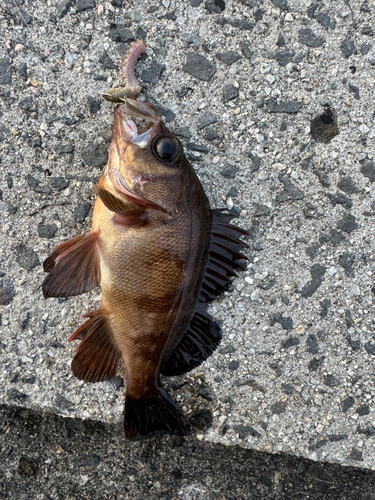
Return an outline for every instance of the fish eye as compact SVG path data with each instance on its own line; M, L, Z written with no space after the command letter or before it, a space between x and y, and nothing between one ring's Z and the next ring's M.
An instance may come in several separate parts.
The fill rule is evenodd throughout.
M152 150L155 156L159 159L165 162L170 163L177 163L181 158L183 153L183 149L181 143L176 137L167 135L169 136L160 136L156 138L152 146Z

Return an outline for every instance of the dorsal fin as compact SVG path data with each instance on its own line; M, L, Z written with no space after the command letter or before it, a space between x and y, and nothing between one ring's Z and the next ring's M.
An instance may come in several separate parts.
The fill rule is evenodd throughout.
M43 293L45 298L54 297L58 297L73 296L88 292L99 285L100 279L100 267L97 246L99 235L96 231L69 240L56 247L50 257L45 260L43 265L45 271L49 273L42 285Z
M205 310L207 304L230 286L232 276L237 276L235 270L242 267L237 259L248 259L239 251L249 246L238 238L244 235L248 235L247 231L230 224L233 215L223 214L221 210L213 210L213 218L211 243L205 272L202 281L197 305L189 325L176 346L162 366L161 373L168 376L183 374L198 366L209 357L219 344L222 336L220 327Z
M76 339L82 340L72 361L71 367L74 375L79 379L89 382L94 382L107 380L111 378L116 374L121 357L118 349L113 341L107 319L101 310L97 310L83 315L89 318L82 326L77 329L69 339L69 342Z

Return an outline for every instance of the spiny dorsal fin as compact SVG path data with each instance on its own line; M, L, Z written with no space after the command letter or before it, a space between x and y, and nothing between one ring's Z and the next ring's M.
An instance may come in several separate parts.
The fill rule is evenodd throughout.
M99 237L99 233L93 232L74 238L63 243L55 248L51 256L44 261L44 270L49 273L42 285L43 293L45 298L54 297L58 297L73 296L88 292L99 285L100 279L100 267L97 246L97 242Z
M73 359L71 366L73 374L79 379L89 382L93 382L102 381L110 379L116 374L121 357L120 353L112 339L107 319L101 309L93 312L88 313L83 317L89 317L88 321L75 331L69 339L69 342L76 339L82 340Z
M246 256L239 252L248 245L239 239L242 235L247 235L248 231L229 224L233 216L228 214L223 214L221 210L214 210L211 234L211 243L205 272L201 284L198 302L188 328L162 367L161 374L169 376L183 374L198 366L209 357L219 344L222 336L220 327L205 310L205 305L230 287L232 277L237 276L235 270L242 267L238 260L242 259L247 260Z

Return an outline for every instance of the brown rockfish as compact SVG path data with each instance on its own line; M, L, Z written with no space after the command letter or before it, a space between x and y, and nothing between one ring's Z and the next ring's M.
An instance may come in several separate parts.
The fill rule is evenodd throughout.
M107 92L104 97L115 103L113 130L108 163L94 190L97 195L91 232L58 245L44 263L44 270L49 273L42 286L45 298L79 295L100 286L102 293L101 309L86 314L87 320L70 338L82 340L72 363L72 371L76 377L90 383L113 378L122 362L126 373L126 398L124 416L125 436L130 439L141 439L160 431L184 435L190 432L189 421L162 387L160 374L170 376L186 373L203 362L217 347L221 338L221 329L206 311L207 303L228 287L240 260L246 257L239 252L247 245L239 239L248 232L229 223L233 216L211 209L201 184L185 155L180 141L166 128L156 107L149 103L137 101L141 91L134 73L135 62L145 50L144 42L136 41L125 56L123 71L124 87ZM139 132L130 116L142 118L147 125Z

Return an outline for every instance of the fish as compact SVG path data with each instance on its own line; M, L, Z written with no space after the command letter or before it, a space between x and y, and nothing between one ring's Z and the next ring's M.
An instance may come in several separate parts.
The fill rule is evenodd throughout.
M249 234L246 230L231 224L234 215L225 213L223 209L212 209L199 179L185 155L181 142L165 125L156 107L151 103L139 100L141 89L134 73L137 60L146 50L144 42L138 39L130 48L125 57L122 76L123 87L106 92L104 98L115 103L112 136L108 154L108 162L98 182L93 188L97 196L93 212L91 231L59 244L43 264L47 275L42 285L44 298L74 296L88 292L97 287L101 287L102 301L100 309L85 314L86 321L70 336L69 341L81 340L70 366L75 377L86 382L110 381L122 365L126 376L126 390L124 416L124 434L128 440L146 439L158 433L169 433L183 436L193 431L190 422L162 385L161 376L173 376L185 374L200 365L214 352L222 338L221 328L207 311L208 304L224 291L230 290L232 280L247 258L242 252L248 245L240 238ZM131 118L140 119L146 124L141 130Z

